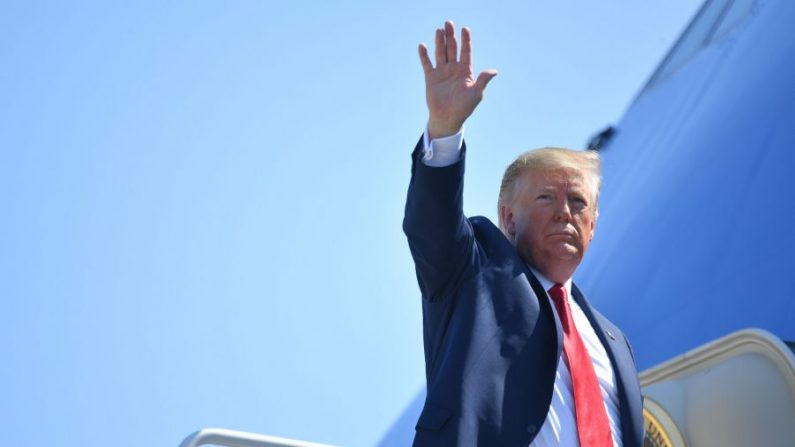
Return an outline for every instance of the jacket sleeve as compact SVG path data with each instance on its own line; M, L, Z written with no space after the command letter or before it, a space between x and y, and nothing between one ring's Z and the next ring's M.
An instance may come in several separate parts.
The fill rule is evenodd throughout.
M476 253L474 232L470 223L463 213L463 183L466 147L465 143L461 150L461 159L452 165L444 167L429 167L422 162L423 142L421 138L412 154L412 174L409 186L403 226L415 264L418 281L423 297L433 302L452 294L470 266L474 265Z

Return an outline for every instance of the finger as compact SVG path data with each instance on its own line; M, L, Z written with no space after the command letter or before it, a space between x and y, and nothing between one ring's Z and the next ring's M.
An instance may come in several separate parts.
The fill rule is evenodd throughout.
M471 57L471 34L469 28L463 26L461 33L461 62L466 65L471 66L472 62Z
M430 60L428 55L427 48L424 44L419 44L419 55L423 70L426 75L432 71L433 67Z
M489 69L484 71L480 73L476 81L475 85L482 91L484 91L489 82L497 75L497 71L493 69Z
M444 30L437 28L435 38L435 60L437 68L441 64L443 64L447 62L445 47L445 39Z
M455 62L457 59L457 41L455 33L455 29L454 25L452 21L446 21L445 24L446 55L448 62Z

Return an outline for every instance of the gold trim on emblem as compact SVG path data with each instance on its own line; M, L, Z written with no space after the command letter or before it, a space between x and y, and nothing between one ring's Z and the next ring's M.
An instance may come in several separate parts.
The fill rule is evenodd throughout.
M644 438L644 446L657 447L686 447L685 441L671 416L665 411L663 407L645 395L643 412L645 433Z

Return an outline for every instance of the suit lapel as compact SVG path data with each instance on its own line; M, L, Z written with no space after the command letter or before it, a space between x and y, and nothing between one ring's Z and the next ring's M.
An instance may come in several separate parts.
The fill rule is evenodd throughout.
M556 328L557 350L557 358L560 359L563 348L563 333L561 323L546 291L527 265L522 262L524 272L528 279L538 299L540 306L549 318L553 320Z
M597 315L593 310L584 295L576 285L572 282L572 296L583 311L594 329L601 342L605 348L610 358L614 368L616 367L614 348L618 340L616 340L617 335L609 322ZM623 340L620 341L623 345Z

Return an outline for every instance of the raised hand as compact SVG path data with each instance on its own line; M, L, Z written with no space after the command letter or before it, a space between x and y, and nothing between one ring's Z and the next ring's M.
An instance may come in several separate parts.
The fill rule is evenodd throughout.
M468 28L463 27L461 31L461 51L459 60L454 24L450 21L446 21L443 29L437 29L435 37L435 67L431 64L426 45L419 44L419 56L425 74L426 92L426 99L429 111L429 124L428 131L430 139L447 136L457 133L482 99L484 91L488 83L498 72L493 69L485 70L478 75L477 80L473 76L471 61L471 36Z

